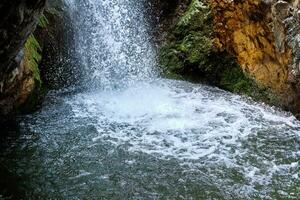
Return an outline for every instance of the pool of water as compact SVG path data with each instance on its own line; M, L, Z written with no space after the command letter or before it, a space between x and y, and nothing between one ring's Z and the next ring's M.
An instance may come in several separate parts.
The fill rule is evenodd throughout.
M300 123L288 113L260 104L255 103L249 99L226 92L216 88L180 81L160 79L147 82L137 82L126 88L111 90L97 90L85 92L53 91L47 96L42 109L31 115L20 117L17 130L12 130L1 140L0 168L1 184L0 199L156 199L298 199L300 195Z

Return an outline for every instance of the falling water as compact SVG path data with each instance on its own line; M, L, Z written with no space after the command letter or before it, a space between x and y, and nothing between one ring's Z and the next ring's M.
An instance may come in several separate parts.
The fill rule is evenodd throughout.
M121 0L110 1L112 0L103 0L99 1L93 0L79 1L68 1L76 29L76 36L77 56L80 57L86 75L83 81L90 87L93 85L97 87L109 89L113 87L126 86L130 85L138 80L148 80L155 76L154 68L155 64L155 54L154 49L149 40L149 34L150 28L147 24L145 15L143 17L146 0L129 1Z
M0 175L10 178L5 188L0 191L0 196L30 199L298 199L300 195L300 123L292 116L275 108L256 103L249 99L208 86L180 81L159 78L155 71L155 50L150 41L149 33L151 29L142 13L146 0L67 0L76 30L76 54L85 73L82 83L85 89L93 89L77 92L67 90L50 92L46 98L42 109L31 115L21 117L19 133L10 135L3 143L5 150L0 153Z

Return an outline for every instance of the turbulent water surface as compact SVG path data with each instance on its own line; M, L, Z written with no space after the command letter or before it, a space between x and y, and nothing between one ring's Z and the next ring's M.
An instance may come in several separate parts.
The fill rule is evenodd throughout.
M155 70L155 51L151 44L149 34L150 29L144 15L145 2L141 0L104 0L100 1L92 0L78 1L67 0L76 28L77 55L82 58L81 63L86 74L81 86L72 90L53 91L48 94L41 110L31 115L21 117L18 131L4 138L1 144L0 164L1 182L0 198L31 199L299 199L300 193L300 123L291 115L263 105L254 103L250 100L212 87L180 81L157 78Z

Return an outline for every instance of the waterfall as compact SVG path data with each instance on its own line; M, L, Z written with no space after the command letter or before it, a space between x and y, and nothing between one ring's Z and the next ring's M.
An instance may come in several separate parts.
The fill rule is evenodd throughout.
M155 51L149 39L149 33L150 29L143 12L145 4L145 0L128 1L124 0L88 0L80 1L68 0L67 3L69 6L75 28L76 55L80 61L85 74L83 83L89 87L103 88L107 89L112 88L131 85L136 81L148 79L155 77L154 67L155 63Z
M55 90L48 93L41 109L34 113L20 117L20 129L11 137L2 140L3 153L0 150L0 176L2 166L8 166L3 178L15 176L4 189L5 192L24 190L24 194L16 196L25 199L299 199L300 167L300 123L290 114L277 109L254 102L250 99L212 87L183 81L158 78L155 69L155 50L150 41L151 29L146 19L144 7L147 0L66 0L76 29L76 55L80 61L78 64L84 73L82 81L83 88L88 90L75 89ZM21 199L9 194L7 199ZM2 196L0 187L0 200Z

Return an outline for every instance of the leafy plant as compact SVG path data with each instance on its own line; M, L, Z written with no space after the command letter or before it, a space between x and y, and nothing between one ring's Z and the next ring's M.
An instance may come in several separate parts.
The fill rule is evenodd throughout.
M25 49L24 47L25 52L25 56L24 60L26 65L32 70L34 77L37 81L41 82L40 74L39 70L38 65L42 58L41 54L40 53L42 49L41 49L40 45L32 33L27 40L27 41L25 44Z
M43 13L39 19L38 24L38 26L42 28L46 28L49 23L48 19L47 18Z

